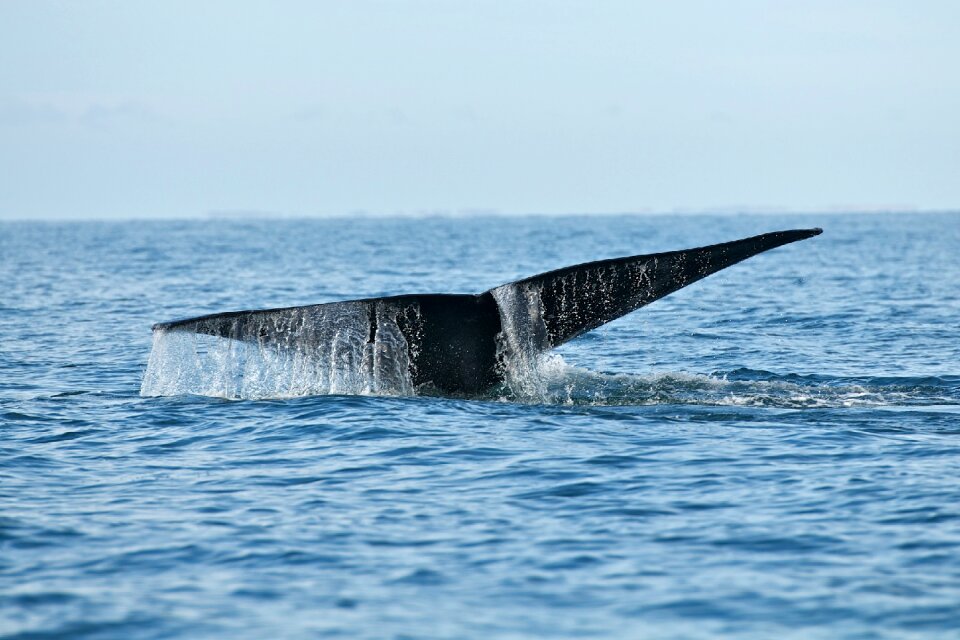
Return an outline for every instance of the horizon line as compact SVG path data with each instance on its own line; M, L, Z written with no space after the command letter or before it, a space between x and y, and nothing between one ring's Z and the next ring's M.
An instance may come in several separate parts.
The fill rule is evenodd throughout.
M202 213L163 215L148 215L69 217L0 217L0 223L131 222L164 222L238 220L263 221L277 220L292 221L296 220L393 219L429 219L433 218L462 219L476 218L630 216L645 217L686 216L807 216L830 215L884 215L899 214L922 215L941 215L960 214L960 208L921 208L901 206L897 207L835 207L813 208L745 207L676 208L667 210L647 209L617 211L567 212L536 212L502 211L495 209L473 208L451 210L445 209L384 212L357 210L340 213L317 213L287 212L253 209L210 210Z

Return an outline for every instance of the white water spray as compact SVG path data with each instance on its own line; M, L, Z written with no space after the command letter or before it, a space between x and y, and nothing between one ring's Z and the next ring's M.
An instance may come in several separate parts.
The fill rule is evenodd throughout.
M412 395L414 391L410 373L408 345L396 323L396 307L376 304L376 328L371 342L371 323L366 304L339 304L287 310L282 316L267 316L249 321L252 325L244 328L248 335L261 336L258 340L238 340L181 330L155 330L152 349L141 388L142 396L164 396L190 394L216 397L261 399L330 394L371 395Z

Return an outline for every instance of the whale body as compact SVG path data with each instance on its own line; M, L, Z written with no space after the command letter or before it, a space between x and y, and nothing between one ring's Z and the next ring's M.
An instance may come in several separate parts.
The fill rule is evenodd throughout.
M821 228L772 232L739 240L692 249L608 259L558 269L496 287L479 294L420 294L389 296L303 306L219 313L155 324L154 332L193 332L256 344L263 349L310 351L322 350L340 369L376 371L377 375L406 380L413 389L465 395L481 393L504 381L506 359L545 352L718 271L770 249L820 234Z

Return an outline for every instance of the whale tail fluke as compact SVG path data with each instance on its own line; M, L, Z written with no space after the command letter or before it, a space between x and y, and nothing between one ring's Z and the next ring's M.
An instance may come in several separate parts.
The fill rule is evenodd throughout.
M604 260L564 268L510 283L477 295L449 294L402 295L293 307L220 313L155 324L160 339L166 331L188 332L238 340L288 354L313 354L333 370L359 372L378 390L383 379L408 381L390 388L430 388L449 393L477 393L502 382L511 357L521 363L578 336L742 260L782 245L820 234L820 228L776 232L700 248Z
M727 267L760 253L789 243L819 235L823 229L814 228L774 232L729 242L692 249L603 260L559 269L507 284L493 290L494 294L509 288L539 298L539 314L545 328L541 349L553 348Z

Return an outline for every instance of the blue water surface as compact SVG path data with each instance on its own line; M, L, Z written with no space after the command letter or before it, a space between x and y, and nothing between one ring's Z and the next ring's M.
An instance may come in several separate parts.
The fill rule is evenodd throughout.
M960 216L891 214L828 216L649 216L24 223L0 224L0 634L5 638L960 638ZM476 292L528 275L583 261L703 245L774 230L821 225L824 235L752 258L562 347L553 396L539 399L335 396L256 400L139 396L154 322L198 314L416 292Z

